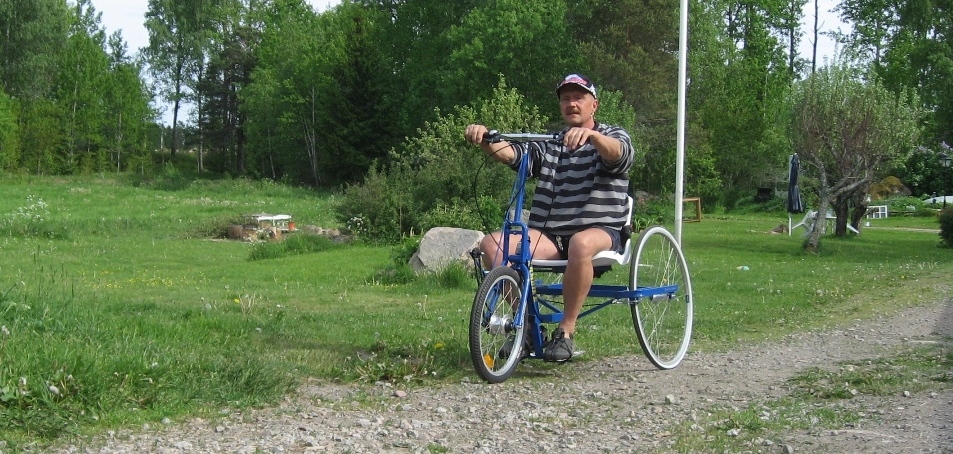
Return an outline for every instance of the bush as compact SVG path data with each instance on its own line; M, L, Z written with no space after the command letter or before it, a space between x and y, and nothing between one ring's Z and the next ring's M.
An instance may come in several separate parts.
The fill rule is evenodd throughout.
M362 184L347 187L335 211L339 221L352 228L352 233L372 241L396 242L406 235L422 232L436 224L478 229L497 228L503 208L509 196L515 174L509 168L485 157L480 149L466 143L462 134L467 124L480 123L501 131L545 130L546 121L534 107L526 105L522 96L501 82L490 101L481 104L479 108L463 107L448 115L442 115L434 122L426 124L417 137L409 138L391 154L391 162L385 166L378 166L370 171Z
M650 226L667 224L674 221L674 210L673 206L674 202L666 198L645 196L638 198L635 202L633 217L633 232L638 232Z
M923 200L915 197L895 197L886 200L882 203L887 205L890 215L898 214L905 214L919 216L933 216L934 212L927 207Z
M953 248L953 206L949 206L942 210L939 216L941 246L951 248Z
M336 216L350 233L363 239L390 242L398 241L403 233L409 232L412 227L409 217L413 200L405 193L406 187L401 182L409 183L411 176L399 169L394 169L389 174L372 167L362 185L352 185L345 188L339 204L335 206Z
M745 214L750 213L771 213L786 212L786 200L780 197L773 196L765 202L761 202L755 201L755 196L746 196L737 201L732 212Z
M318 235L303 233L296 233L287 236L283 241L259 243L252 249L248 260L252 261L279 258L289 256L313 253L328 250L336 246L329 238Z

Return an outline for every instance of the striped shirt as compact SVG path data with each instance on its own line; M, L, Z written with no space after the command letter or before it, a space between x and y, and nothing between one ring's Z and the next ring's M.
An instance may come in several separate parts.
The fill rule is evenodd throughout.
M588 143L573 152L561 145L542 143L514 144L516 158L510 167L517 169L521 158L529 151L529 176L538 179L527 225L556 235L570 235L594 226L603 226L620 229L626 224L627 207L628 173L633 163L634 153L628 132L619 127L597 123L595 129L601 134L621 140L622 157L618 160L610 163L601 157L594 146Z

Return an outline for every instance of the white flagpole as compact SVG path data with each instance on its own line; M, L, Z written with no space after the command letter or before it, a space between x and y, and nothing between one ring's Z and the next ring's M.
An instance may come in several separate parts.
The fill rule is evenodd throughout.
M681 247L683 219L684 175L685 135L686 111L686 94L688 39L688 12L689 4L688 0L681 0L680 9L679 49L678 76L677 137L677 151L675 201L675 239Z

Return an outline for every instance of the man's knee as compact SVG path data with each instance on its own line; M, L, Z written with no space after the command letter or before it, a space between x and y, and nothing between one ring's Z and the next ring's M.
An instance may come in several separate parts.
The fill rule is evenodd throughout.
M611 249L612 245L612 238L604 231L600 229L590 229L572 236L568 250L570 259L590 259L595 255L600 252Z
M499 238L498 239L499 232L493 232L495 233L486 234L482 239L480 243L480 248L484 253L489 252L500 249Z

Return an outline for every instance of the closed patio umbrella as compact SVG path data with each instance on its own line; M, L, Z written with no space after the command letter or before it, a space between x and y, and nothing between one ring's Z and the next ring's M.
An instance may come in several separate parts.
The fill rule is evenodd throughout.
M789 236L791 235L792 223L791 214L803 213L804 209L798 184L799 172L799 159L797 154L792 154L789 163L789 175L787 201L787 210L789 213L789 221L788 228Z
M793 154L790 159L787 204L787 211L792 214L803 213L804 210L798 185L799 171L799 159L797 154Z

